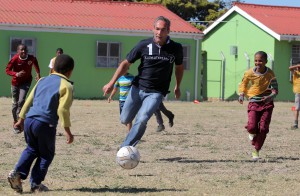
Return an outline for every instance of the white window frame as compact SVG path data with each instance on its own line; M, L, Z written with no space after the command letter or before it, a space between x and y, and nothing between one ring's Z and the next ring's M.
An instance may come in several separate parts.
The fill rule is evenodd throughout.
M26 45L28 50L28 54L36 56L36 40L35 38L25 37L11 37L10 40L10 54L9 58L11 59L16 53L17 55L17 46L20 44L24 44ZM31 45L28 44L28 42L31 42ZM15 42L17 43L13 45L13 42Z
M117 68L121 60L121 43L119 42L100 41L97 41L96 48L97 46L96 63L96 68ZM113 44L118 44L118 56L111 56L110 51L112 43ZM99 56L99 51L100 49L98 45L100 44L106 44L106 53L108 53L104 56ZM101 62L101 60L105 61L107 62Z
M184 53L183 55L183 60L184 70L190 70L190 47L191 49L190 45L182 45L183 48L186 48L186 57Z
M291 63L291 64L295 64L300 61L300 44L294 44L293 46L292 44L291 58L292 56Z

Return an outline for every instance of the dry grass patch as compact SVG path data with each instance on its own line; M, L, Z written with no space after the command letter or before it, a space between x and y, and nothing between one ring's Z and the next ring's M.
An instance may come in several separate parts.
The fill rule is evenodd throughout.
M168 128L168 121L165 117L166 131L159 133L155 132L157 124L154 117L150 119L147 129L142 141L137 146L141 155L141 162L134 170L124 170L115 163L115 157L118 147L126 135L126 127L119 124L119 110L117 100L109 104L105 101L89 100L75 100L71 111L72 121L72 131L75 135L75 140L73 144L67 146L62 128L58 127L56 155L44 183L52 190L44 195L125 195L230 195L300 195L300 141L300 130L289 130L294 117L291 111L292 103L286 103L276 102L269 134L261 153L262 160L258 162L252 162L251 157L252 148L248 139L244 126L247 120L246 111L247 104L241 105L236 102L205 102L198 104L183 102L165 102L166 107L175 114L174 128ZM1 195L14 195L7 181L7 174L14 166L25 146L23 134L13 135L11 128L11 100L7 98L0 98L1 115L0 122L0 156L1 167L0 190ZM24 183L24 195L29 194L29 183L27 179Z

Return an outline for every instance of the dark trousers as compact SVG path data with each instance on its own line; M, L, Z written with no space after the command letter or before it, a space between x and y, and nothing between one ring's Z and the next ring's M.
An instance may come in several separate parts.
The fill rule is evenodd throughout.
M15 122L17 122L18 118L18 116L21 110L23 105L24 105L26 96L29 90L31 83L27 83L17 86L11 86L12 102L12 113L14 121Z
M254 146L256 150L260 150L262 147L265 141L267 135L269 131L269 126L271 122L272 113L274 106L273 102L266 103L262 102L249 102L248 109L248 123L246 127L247 131L252 134L256 134L256 135L252 141L252 145Z
M162 101L159 107L155 112L156 120L159 125L163 125L164 122L162 117L161 112L170 119L173 117L173 113L166 108L163 103Z
M47 173L49 167L54 157L55 149L56 127L50 127L49 124L30 118L26 118L24 126L24 134L27 146L22 153L20 158L15 168L16 171L20 172L21 179L26 179L29 174L32 163L36 158L36 161L32 169L30 179L31 187L38 185L44 180Z

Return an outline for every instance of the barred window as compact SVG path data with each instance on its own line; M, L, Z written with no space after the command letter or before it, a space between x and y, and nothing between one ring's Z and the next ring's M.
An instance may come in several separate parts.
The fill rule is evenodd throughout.
M290 63L295 64L299 62L300 62L300 45L292 45L292 62Z
M120 43L110 42L102 42L98 41L97 44L97 52L96 67L102 67L117 68L121 58L121 45Z
M28 54L30 54L36 56L36 39L34 38L23 38L15 37L11 37L10 40L10 58L12 58L16 53L17 55L17 48L19 44L24 44L26 45L28 50Z

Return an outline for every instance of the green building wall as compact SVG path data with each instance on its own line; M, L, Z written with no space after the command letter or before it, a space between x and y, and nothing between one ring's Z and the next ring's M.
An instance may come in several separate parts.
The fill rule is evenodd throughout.
M203 41L203 50L207 52L207 67L203 70L207 70L207 75L206 92L205 96L209 99L220 99L222 90L222 76L221 61L222 59L221 52L223 53L226 60L225 70L224 99L229 100L237 99L238 86L241 81L245 71L248 69L248 57L250 62L250 67L254 67L254 54L258 51L264 51L274 59L269 58L268 67L272 67L271 62L274 61L273 68L279 84L279 94L276 99L278 100L285 101L293 100L294 98L291 85L289 81L289 72L288 68L291 55L291 49L292 43L285 41L280 42L248 20L242 16L234 12L222 22L205 35L205 39ZM233 55L231 52L232 46L237 46L237 55Z
M121 42L121 59L124 59L129 51L142 39L146 38L149 36L141 37L130 36L102 35L84 34L48 32L13 31L5 31L1 30L0 44L0 55L1 53L0 63L2 66L2 70L0 74L1 81L0 96L10 97L10 91L11 77L5 74L5 68L9 60L10 44L10 37L32 38L36 38L36 56L38 60L41 71L41 76L46 76L49 72L48 66L51 58L55 57L55 52L58 47L63 48L65 54L71 55L75 61L75 68L71 78L74 82L75 90L74 97L82 99L103 99L102 87L110 80L115 71L115 68L96 68L96 45L97 41ZM195 85L195 74L196 52L196 40L192 39L173 39L171 35L172 39L186 45L191 46L190 65L191 69L185 71L181 87L182 95L181 100L187 100L186 91L189 91L191 97L195 97L194 91ZM175 84L175 79L174 74L170 86L170 90L171 92L168 97L169 101L175 99L173 91ZM139 62L138 60L136 63L131 66L130 71L133 75L137 74L137 69ZM200 83L197 97L200 97ZM201 41L200 43L199 51L201 52ZM199 62L201 62L201 54L200 55ZM34 68L33 70L33 76L35 75ZM118 99L118 95L113 98ZM33 88L34 81L32 85Z

